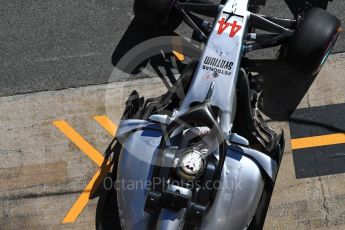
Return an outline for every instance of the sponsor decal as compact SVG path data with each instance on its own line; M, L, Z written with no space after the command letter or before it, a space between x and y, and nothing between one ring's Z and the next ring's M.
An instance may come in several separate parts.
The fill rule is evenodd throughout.
M219 74L216 72L215 72L211 75L215 78L219 77Z
M221 59L208 56L205 57L203 64L202 69L207 71L211 71L213 72L212 77L216 78L221 74L227 75L231 75L231 71L233 64L233 62Z
M219 27L217 33L219 35L220 35L229 27L231 27L229 35L229 37L233 37L240 31L242 27L236 23L238 22L236 21L231 22L233 23L227 22L225 18L222 18L222 19L218 21L219 25Z

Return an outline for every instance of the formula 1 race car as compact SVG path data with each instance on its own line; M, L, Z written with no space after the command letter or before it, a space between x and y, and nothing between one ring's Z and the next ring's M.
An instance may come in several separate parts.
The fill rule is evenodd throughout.
M244 68L243 59L245 54L252 51L281 45L279 56L285 59L288 64L306 74L315 75L319 73L339 35L341 23L337 18L311 2L303 4L297 12L294 19L287 19L262 15L258 14L259 7L265 5L265 0L224 0L219 4L205 0L134 0L134 12L136 16L152 27L176 28L181 22L185 22L205 45L200 58L191 62L174 85L165 95L139 102L134 100L128 101L126 109L110 151L114 156L113 179L119 181L132 181L141 182L148 185L132 189L118 188L110 195L117 207L117 212L113 216L103 215L111 219L120 229L130 229L262 229L284 150L284 134L273 131L266 123L257 107L258 92L250 72ZM97 229L105 229L105 217L98 217L96 225ZM203 15L213 19L213 23L208 22Z

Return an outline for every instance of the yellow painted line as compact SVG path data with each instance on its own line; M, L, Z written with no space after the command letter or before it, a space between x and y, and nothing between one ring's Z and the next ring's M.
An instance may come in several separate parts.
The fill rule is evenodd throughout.
M82 193L78 198L69 211L61 223L73 223L77 218L83 210L87 204L90 198L108 173L112 165L108 161L108 163L104 168L100 168L92 178ZM62 121L54 121L53 124L69 139L83 152L99 166L101 166L104 161L104 157L76 131L65 121L61 120ZM96 121L100 123L107 131L116 134L116 125L111 122L107 117L103 116L95 116Z
M109 171L111 167L111 164L109 164L104 168L106 169L99 169L90 181L82 193L78 198L63 220L62 223L71 223L75 222L75 221L79 215L83 210L87 204L91 195L93 194L93 188L97 188L103 180Z
M291 141L291 145L293 150L297 149L308 148L323 146L333 145L340 144L344 144L345 142L345 133L339 133L335 134L324 135L309 137L293 139Z
M173 53L178 60L180 61L184 61L185 60L185 56L182 54L176 51L173 51Z
M106 116L104 115L100 115L102 116L95 116L93 117L107 132L113 136L115 136L117 130L117 126Z
M59 120L61 121L54 121L53 123L61 132L65 134L65 136L69 139L83 152L91 159L100 167L103 163L104 159L103 155L99 152L90 144L76 131L65 121L63 120Z

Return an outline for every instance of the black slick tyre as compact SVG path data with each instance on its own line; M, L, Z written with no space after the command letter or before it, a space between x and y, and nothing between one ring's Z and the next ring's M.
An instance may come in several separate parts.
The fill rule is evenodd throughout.
M321 8L313 7L306 11L304 16L296 29L294 36L292 37L287 46L285 55L288 63L302 72L302 73L315 75L320 71L322 66L330 53L336 41L340 31L341 24L340 20Z

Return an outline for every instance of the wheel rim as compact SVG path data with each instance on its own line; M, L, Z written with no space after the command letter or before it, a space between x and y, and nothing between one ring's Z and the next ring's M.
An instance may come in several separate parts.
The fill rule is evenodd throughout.
M340 33L341 29L340 26L337 30L337 32L333 37L330 42L324 54L322 59L321 63L320 67L321 66L325 63L331 52Z

